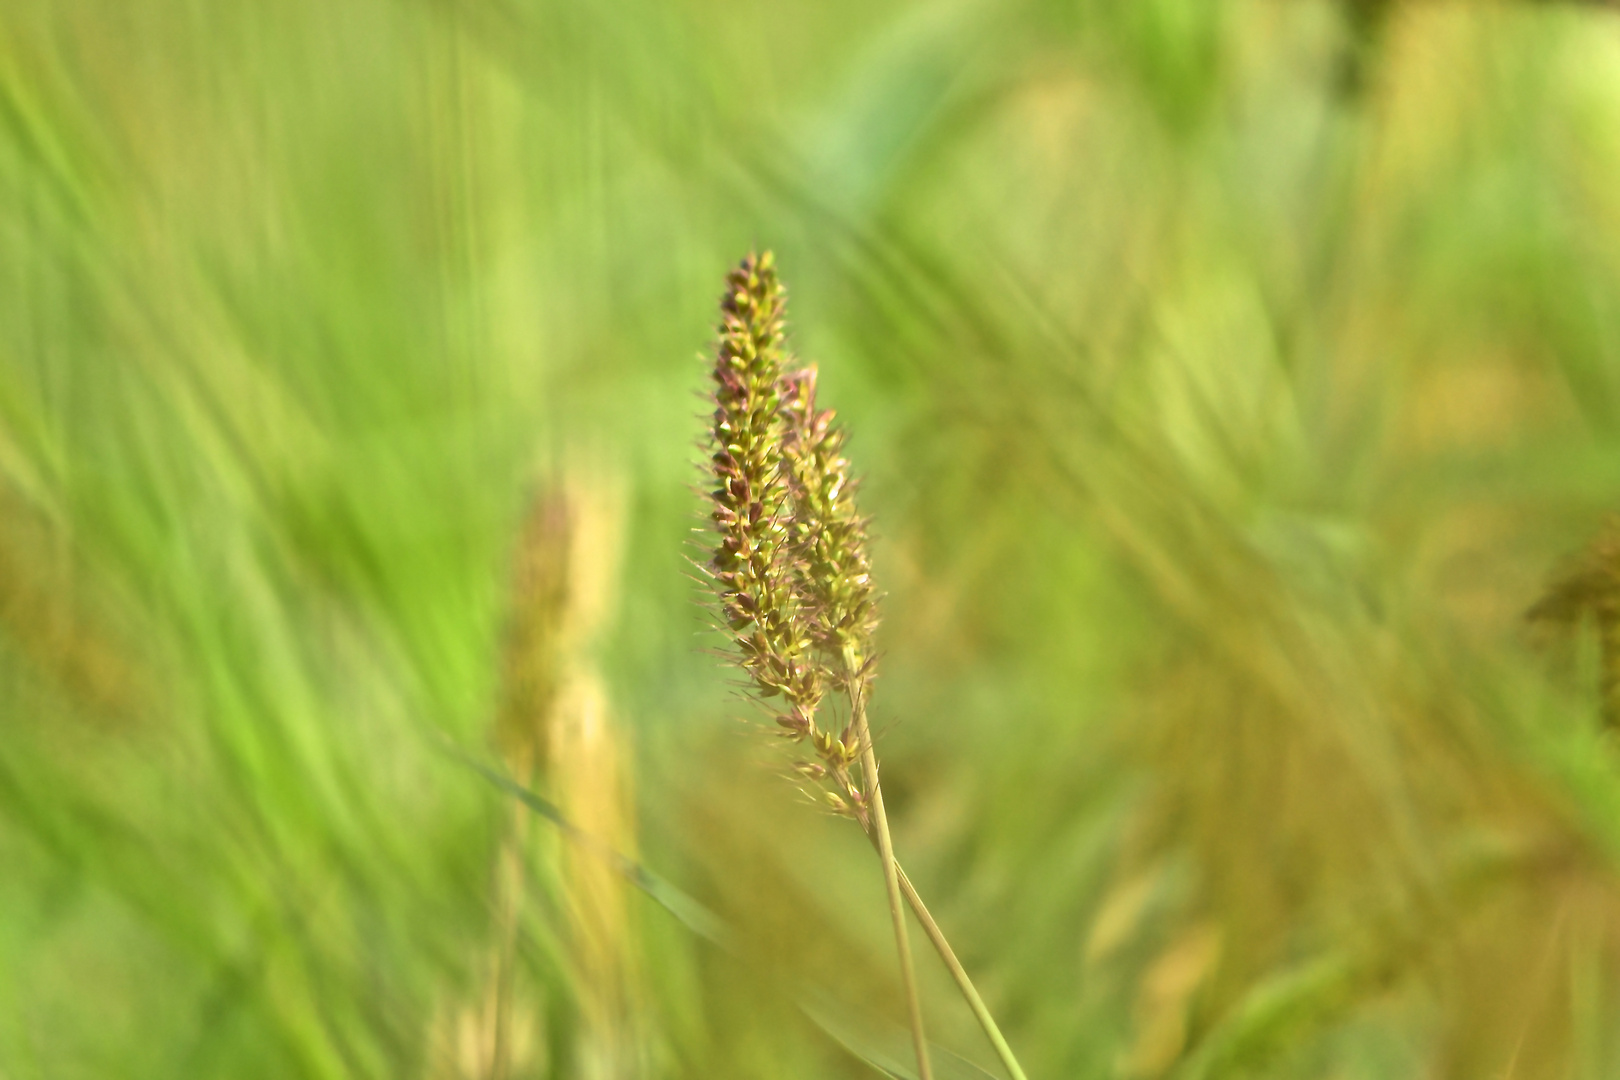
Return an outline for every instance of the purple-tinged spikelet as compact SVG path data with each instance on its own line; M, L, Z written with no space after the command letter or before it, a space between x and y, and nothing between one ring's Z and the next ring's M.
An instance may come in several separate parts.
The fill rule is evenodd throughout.
M779 283L770 253L748 257L728 275L713 380L714 413L711 430L712 520L719 538L709 565L723 619L738 652L739 661L762 698L782 698L788 707L776 720L786 733L798 738L816 737L815 715L822 695L821 672L813 661L808 627L796 594L790 531L792 499L783 457L784 422L781 414L784 290Z

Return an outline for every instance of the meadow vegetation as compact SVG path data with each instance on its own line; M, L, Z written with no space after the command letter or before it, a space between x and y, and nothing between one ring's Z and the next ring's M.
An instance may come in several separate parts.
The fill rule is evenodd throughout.
M1599 1080L1620 1071L1620 373L1620 14L1601 5L1474 0L935 0L751 4L722 0L150 0L7 0L0 8L0 1080L131 1078L912 1077L917 1071L882 866L860 827L868 798L854 711L865 705L896 854L1029 1077ZM797 653L818 657L819 742L791 711L755 702L714 615L713 413L720 302L740 257L769 248L791 293L781 405L793 499L842 515L825 463L850 461L872 591L816 600ZM956 980L907 915L935 1077L1006 1075ZM812 568L854 534L787 531L782 538ZM813 596L815 573L787 583L784 605Z

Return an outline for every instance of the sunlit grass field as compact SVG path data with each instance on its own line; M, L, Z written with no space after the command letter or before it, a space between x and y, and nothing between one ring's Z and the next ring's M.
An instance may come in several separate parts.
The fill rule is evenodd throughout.
M909 1045L880 868L859 832L781 779L793 759L722 659L704 599L700 440L723 276L749 251L772 248L789 291L790 340L847 430L883 604L872 712L896 848L1032 1078L1587 1080L1620 1076L1620 455L1620 14L1596 4L1291 0L936 0L751 4L720 0L5 0L0 6L0 1080L911 1077ZM923 1003L941 1080L1003 1074L942 966L917 938Z

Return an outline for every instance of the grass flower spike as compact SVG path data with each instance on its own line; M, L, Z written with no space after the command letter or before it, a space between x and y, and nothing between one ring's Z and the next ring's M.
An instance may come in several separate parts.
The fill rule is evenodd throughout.
M763 700L782 698L788 707L776 720L792 738L811 740L823 762L800 762L800 775L829 785L827 797L836 810L852 814L879 837L920 1078L931 1078L896 869L878 791L875 759L865 725L858 649L869 631L871 599L860 525L848 496L849 485L830 415L814 411L814 372L787 374L784 361L783 294L770 253L747 258L728 276L714 370L714 404L710 457L714 482L711 518L720 537L709 566L722 614L743 668ZM817 727L816 714L829 672L851 693L851 720L845 736L835 737ZM857 787L850 771L859 757L863 782Z
M747 258L727 276L713 377L714 408L709 436L710 514L717 540L706 568L735 657L760 699L776 708L776 722L786 737L813 745L818 760L796 762L797 776L816 786L833 809L856 820L877 850L882 864L920 1080L931 1080L928 1047L906 930L903 906L910 905L1013 1079L1024 1080L1022 1072L963 967L894 856L867 712L873 670L872 637L877 623L875 591L867 549L865 520L856 512L854 483L832 411L817 409L815 368L791 369L785 351L783 322L785 295L769 253ZM836 732L818 722L818 711L829 689L847 699L846 723Z
M846 681L865 668L876 623L875 596L866 548L865 523L857 513L854 500L855 488L843 452L844 433L832 425L833 411L816 409L816 370L812 367L786 377L783 410L789 424L784 448L790 468L795 506L792 534L796 553L800 594L809 613L810 635L825 666L837 673L849 656L855 661L855 669L834 677Z
M763 699L782 698L787 706L777 722L796 739L816 736L815 714L822 695L821 673L810 654L810 640L796 594L789 536L791 497L782 458L781 379L783 371L783 291L769 253L746 260L728 276L713 380L715 407L711 432L712 520L720 537L709 565L722 614L745 671Z
M864 813L866 794L849 772L860 752L849 731L833 734L818 726L817 715L829 679L843 685L842 665L829 663L825 636L818 647L818 628L827 622L821 592L807 588L809 539L825 530L803 526L795 515L795 506L806 501L805 491L796 491L786 446L800 426L791 419L805 374L786 372L783 320L785 293L776 276L772 256L750 256L728 276L714 370L714 410L710 435L711 519L719 536L707 569L738 661L760 698L779 706L775 723L793 740L811 742L821 761L797 763L798 775L821 786L827 803L836 811L860 817Z

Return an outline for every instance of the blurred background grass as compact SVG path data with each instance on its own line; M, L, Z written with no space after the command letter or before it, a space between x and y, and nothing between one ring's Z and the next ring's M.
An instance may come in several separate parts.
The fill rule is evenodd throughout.
M7 1L0 29L0 1077L859 1077L906 1046L877 866L854 829L802 803L715 658L687 571L704 367L723 272L754 245L778 251L797 345L849 427L886 600L875 716L899 851L1033 1077L1620 1077L1620 764L1611 727L1620 693L1620 547L1603 526L1620 493L1620 20L1592 6L1193 0L748 4L719 0ZM512 771L725 919L729 948L709 944L447 753L447 742ZM932 955L919 957L943 1076L996 1066Z

